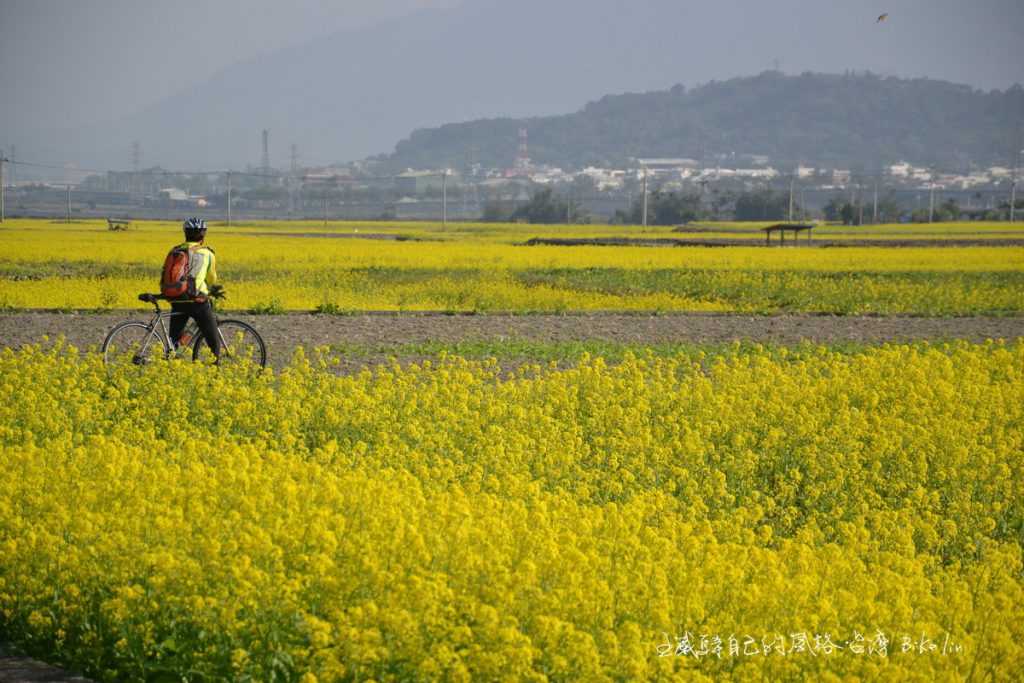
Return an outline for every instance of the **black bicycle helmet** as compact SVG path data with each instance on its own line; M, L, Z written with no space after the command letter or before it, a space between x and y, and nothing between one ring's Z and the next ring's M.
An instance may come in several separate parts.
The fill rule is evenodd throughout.
M206 225L205 221L196 217L191 217L183 222L183 228L185 235L187 241L200 241L205 237L206 229Z

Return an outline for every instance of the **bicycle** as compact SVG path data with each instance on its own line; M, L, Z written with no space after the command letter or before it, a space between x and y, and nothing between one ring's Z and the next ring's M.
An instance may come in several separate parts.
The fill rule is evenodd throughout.
M222 365L250 362L260 368L265 367L267 357L265 343L257 331L244 321L227 319L218 321L221 350L220 359L216 358L208 346L195 321L190 319L176 347L170 338L168 326L164 323L174 316L188 314L162 311L158 302L165 299L161 295L144 293L137 296L140 301L153 304L156 313L150 322L130 321L119 323L108 333L101 348L107 366L136 365L147 365L161 350L164 358L185 357L190 350L193 362Z

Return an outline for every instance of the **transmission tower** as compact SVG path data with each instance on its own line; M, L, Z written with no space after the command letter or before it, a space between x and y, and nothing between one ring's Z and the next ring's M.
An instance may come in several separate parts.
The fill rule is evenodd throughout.
M293 143L291 147L290 170L293 175L297 173L298 169L298 165L299 157L298 152L297 145Z
M479 163L480 151L480 146L472 144L467 147L465 155L465 163L464 176L468 177L473 175Z
M530 160L528 150L528 133L526 127L519 128L518 138L519 139L517 156L515 162L515 168L519 173L524 174L530 169Z
M265 175L269 175L270 169L269 147L268 143L269 139L269 129L263 129L262 134L262 171Z

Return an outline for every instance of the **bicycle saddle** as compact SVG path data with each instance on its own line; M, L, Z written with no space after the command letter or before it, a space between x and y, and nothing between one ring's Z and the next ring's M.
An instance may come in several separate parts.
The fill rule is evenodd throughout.
M158 295L147 293L143 293L138 295L138 300L149 303L155 303L160 298Z

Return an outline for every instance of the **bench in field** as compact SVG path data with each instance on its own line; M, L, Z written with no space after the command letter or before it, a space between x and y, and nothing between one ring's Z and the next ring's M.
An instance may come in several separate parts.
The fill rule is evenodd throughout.
M108 218L107 221L109 230L114 231L119 231L126 230L130 227L131 223L130 219Z

